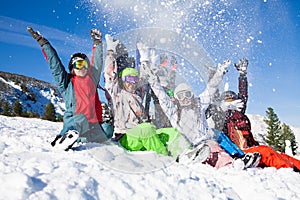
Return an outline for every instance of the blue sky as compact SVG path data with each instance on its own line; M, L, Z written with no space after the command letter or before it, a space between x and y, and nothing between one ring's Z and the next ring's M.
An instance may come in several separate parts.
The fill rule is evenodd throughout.
M269 1L265 0L203 1L160 1L154 0L150 1L142 0L138 2L121 0L101 1L92 0L88 1L69 0L19 1L12 0L3 2L0 8L0 43L1 55L0 70L29 76L49 82L54 84L51 73L38 45L29 35L26 30L26 26L31 26L41 32L53 45L57 50L63 62L67 64L71 54L78 52L90 53L92 42L89 35L89 29L96 27L106 33L117 35L123 32L137 28L150 27L159 27L177 31L192 38L203 47L216 63L229 59L235 62L244 57L249 60L248 78L249 82L249 100L247 112L251 114L259 114L265 116L266 107L272 107L278 115L281 121L294 126L300 127L300 92L299 88L300 72L300 6L297 0L277 0ZM232 65L223 80L229 84L229 89L237 91L237 74Z

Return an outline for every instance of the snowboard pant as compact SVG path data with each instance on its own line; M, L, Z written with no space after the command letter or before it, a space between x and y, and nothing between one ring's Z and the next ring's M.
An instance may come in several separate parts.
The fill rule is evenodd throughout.
M213 129L213 130L215 134L216 140L221 147L232 157L234 158L238 157L239 158L244 156L245 154L236 144L232 142L228 136L223 132L219 131L215 129Z
M78 142L82 142L82 140L86 139L85 143L86 142L91 142L102 143L108 140L108 138L103 129L100 123L89 123L89 130L84 133L81 133L80 136L79 140L77 140Z
M300 161L286 154L282 153L280 153L272 149L271 147L263 145L259 145L261 146L256 146L245 149L244 148L244 152L248 153L249 152L251 153L258 152L260 153L262 157L260 163L261 166L274 167L277 169L282 168L289 168L298 167L296 168L300 169Z
M210 148L211 151L209 156L206 161L202 162L205 164L208 164L218 169L225 166L230 165L233 163L233 158L227 153L221 147L217 142L210 140L209 140L205 142Z
M170 155L175 158L187 148L189 148L189 143L176 129L172 128L164 128L156 130L155 126L149 123L142 123L131 129L120 139L120 144L125 148L131 151L154 151L159 154L166 155Z

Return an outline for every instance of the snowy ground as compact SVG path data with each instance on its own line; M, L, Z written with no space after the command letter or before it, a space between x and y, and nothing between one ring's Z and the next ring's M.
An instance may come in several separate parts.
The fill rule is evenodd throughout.
M126 153L119 147L107 144L106 145L90 144L73 151L66 152L55 150L48 144L62 127L62 123L55 123L38 119L16 118L5 117L0 115L0 151L1 155L0 170L0 199L73 199L183 199L265 199L300 199L300 174L294 172L290 169L282 169L278 170L274 168L239 170L228 167L217 170L207 165L197 164L187 166L173 162L171 158L158 156L153 153L142 153L130 154Z

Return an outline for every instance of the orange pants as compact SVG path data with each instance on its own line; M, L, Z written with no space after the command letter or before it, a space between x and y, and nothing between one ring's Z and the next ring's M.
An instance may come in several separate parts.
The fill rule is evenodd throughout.
M269 167L274 167L278 169L281 168L293 168L294 166L300 169L300 161L286 154L282 153L280 153L272 149L271 147L263 145L259 145L261 146L256 146L248 148L243 150L246 153L251 153L258 152L260 153L262 157L260 162L260 166L261 165Z

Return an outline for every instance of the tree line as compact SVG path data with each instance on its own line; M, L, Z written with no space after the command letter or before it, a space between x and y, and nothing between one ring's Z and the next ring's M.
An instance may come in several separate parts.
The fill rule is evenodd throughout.
M0 110L2 115L9 116L16 116L32 118L40 118L51 121L56 122L60 122L62 121L62 117L56 114L54 105L50 102L50 103L46 105L45 110L41 117L38 112L27 111L23 109L23 107L20 101L18 100L11 106L8 102L4 102L3 105L0 102Z

